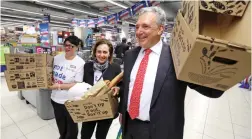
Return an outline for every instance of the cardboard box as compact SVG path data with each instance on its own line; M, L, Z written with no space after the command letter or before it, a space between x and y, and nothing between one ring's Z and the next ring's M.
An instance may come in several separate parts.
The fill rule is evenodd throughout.
M53 63L53 56L48 54L5 54L5 55L7 70L14 70L27 69L43 67L52 67Z
M250 41L251 37L250 30L250 21L251 17L250 12L250 3L243 17L239 18L231 16L204 11L199 13L199 8L192 8L194 12L190 15L192 20L188 27L188 25L182 15L181 10L178 13L173 31L170 45L174 64L177 78L181 80L204 86L224 91L230 88L251 74L251 46ZM191 2L191 4L195 4L192 7L200 3L196 2Z
M51 84L52 86L52 68L50 67L42 67L40 68L25 69L19 70L6 70L5 72L5 76L9 91L28 90L39 89L44 88L48 88Z
M198 0L196 1L183 1L182 4L182 15L184 16L190 18L190 16L189 16L193 9L192 9L191 5L195 5L198 10L206 11L223 14L235 16L243 16L249 4L249 1L228 1L220 0L216 1L202 0ZM187 21L189 20L186 18L186 22ZM197 4L192 4L192 3L196 3Z
M118 102L117 98L113 97L111 92L97 97L94 97L83 100L71 101L67 101L65 104L66 107L72 118L75 123L82 122L93 121L106 119L113 118L117 112L118 106Z

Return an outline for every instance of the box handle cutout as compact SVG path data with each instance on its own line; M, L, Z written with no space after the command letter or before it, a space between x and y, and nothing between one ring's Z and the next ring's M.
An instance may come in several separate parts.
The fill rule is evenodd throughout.
M216 56L213 58L214 63L215 62L216 62L228 65L233 65L237 63L237 61L235 60L225 58Z
M246 51L246 48L242 47L235 47L237 46L228 45L228 47L231 47L229 48L242 51Z

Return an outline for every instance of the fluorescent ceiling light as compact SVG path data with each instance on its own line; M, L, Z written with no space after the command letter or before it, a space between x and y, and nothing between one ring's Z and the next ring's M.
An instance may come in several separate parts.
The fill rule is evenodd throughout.
M43 20L41 19L35 18L20 16L13 15L5 14L1 14L1 16L6 16L10 17L23 18L33 20ZM50 22L55 23L57 23L69 25L71 23L67 23L58 21L51 20Z
M100 16L104 16L99 14L98 13L94 13L80 10L72 8L71 8L64 6L54 4L42 1L44 2L41 1L35 0L34 0L35 1L39 3L40 3L53 6L61 8L70 10L83 13L91 15Z
M6 16L10 17L23 18L33 20L40 20L42 19L28 17L20 16L13 15L5 14L1 14L1 16Z
M11 19L7 19L1 18L2 21L17 22L24 23L34 23L36 22L27 21L23 21Z
M22 23L14 23L12 24L8 24L2 26L5 27L17 25L25 25Z
M113 4L125 9L129 8L123 5L118 3L111 0L104 0L106 1Z
M8 19L3 19L3 17L1 23L3 21L7 21L11 23L12 22L14 24L24 24L22 25L29 23L27 24L32 23L33 23L35 22L25 21L14 20ZM59 25L55 24L51 23L53 24L50 24L50 26L65 27L69 28L70 26ZM4 26L9 26L7 24L5 25L1 25ZM19 22L20 23L15 23L15 22Z
M68 23L57 21L51 20L50 23L56 23L63 24L70 25L70 23Z
M50 26L55 27L61 27L70 28L70 26L66 26L60 25L51 24Z
M31 14L42 15L42 16L45 14L33 12L22 10L10 8L4 7L0 7L3 9L7 9L15 11L27 13ZM66 17L58 16L50 15L52 17L64 19L69 19Z
M1 22L1 25L9 24L13 22Z

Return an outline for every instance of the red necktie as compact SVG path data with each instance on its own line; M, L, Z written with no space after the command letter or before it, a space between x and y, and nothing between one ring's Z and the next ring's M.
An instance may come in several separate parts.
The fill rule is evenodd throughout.
M149 57L150 52L151 54L151 49L146 49L145 52L144 58L142 60L138 69L138 70L134 84L130 101L129 110L129 114L132 120L139 116L140 99L140 98L142 91L144 79L148 63Z

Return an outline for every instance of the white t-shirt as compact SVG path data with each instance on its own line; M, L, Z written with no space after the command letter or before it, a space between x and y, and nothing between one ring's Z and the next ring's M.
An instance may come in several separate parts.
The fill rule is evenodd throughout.
M54 57L54 62L53 71L54 83L62 84L79 82L83 82L84 66L85 63L83 59L76 55L73 60L68 60L65 58L65 54L63 53L64 54L60 54ZM51 99L56 102L60 104L64 104L67 100L71 98L73 96L68 94L68 90L52 90Z

